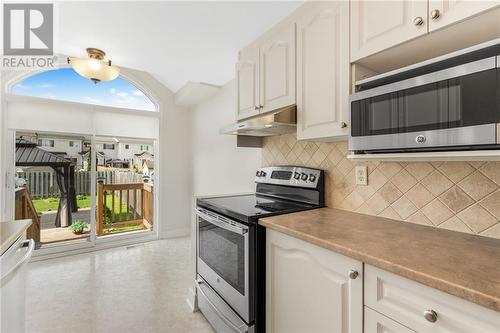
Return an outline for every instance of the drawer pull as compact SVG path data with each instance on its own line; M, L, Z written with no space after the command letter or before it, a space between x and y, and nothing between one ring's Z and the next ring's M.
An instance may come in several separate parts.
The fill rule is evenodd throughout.
M434 20L438 19L441 15L440 11L437 9L435 9L431 11L431 18Z
M413 22L414 22L414 25L417 26L421 26L424 22L424 21L422 17L416 17Z
M424 312L424 316L426 320L432 323L436 322L438 317L437 313L433 310L425 310Z
M358 272L354 270L350 270L349 273L349 278L351 279L355 279L357 278L359 274Z

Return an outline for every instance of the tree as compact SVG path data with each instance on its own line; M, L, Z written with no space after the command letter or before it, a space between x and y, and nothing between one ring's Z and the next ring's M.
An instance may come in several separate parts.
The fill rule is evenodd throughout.
M92 161L92 146L90 146L88 151L87 162L87 171L91 171Z

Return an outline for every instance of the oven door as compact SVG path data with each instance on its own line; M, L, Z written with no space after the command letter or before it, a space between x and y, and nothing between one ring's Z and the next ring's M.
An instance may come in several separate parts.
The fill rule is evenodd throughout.
M250 260L251 252L251 242L252 228L202 208L198 207L196 211L197 219L197 272L248 324L253 320L252 301L250 277L252 273Z
M349 149L354 151L415 149L452 146L493 145L497 144L496 132L498 123L500 123L500 69L496 67L496 58L492 57L375 88L353 94L350 98L351 131L349 141Z

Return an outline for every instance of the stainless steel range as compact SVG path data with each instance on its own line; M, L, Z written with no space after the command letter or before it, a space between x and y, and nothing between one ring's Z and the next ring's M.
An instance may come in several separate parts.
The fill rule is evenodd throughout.
M280 166L259 169L256 173L256 194L198 199L196 211L197 219L197 290L198 306L217 332L265 332L265 228L258 225L258 218L318 208L324 206L324 174L322 170L300 167Z

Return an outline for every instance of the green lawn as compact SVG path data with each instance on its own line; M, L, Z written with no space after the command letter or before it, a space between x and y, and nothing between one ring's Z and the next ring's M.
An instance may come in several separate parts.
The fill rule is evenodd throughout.
M49 197L51 198L37 199L33 199L32 201L34 205L37 212L40 213L44 212L57 211L59 202L60 201L59 197ZM119 200L118 196L115 196L114 208L115 214L115 222L122 221L126 221L134 219L134 214L132 213L126 214L127 208L126 203L122 203L122 214L119 213L120 207ZM90 208L90 196L78 195L77 198L77 205L79 209L86 208ZM110 223L112 201L109 195L107 199L106 206L108 207L106 219L106 223Z
M51 198L37 199L32 199L35 208L38 213L53 211L57 211L60 199L57 197L49 197ZM90 196L77 195L77 205L79 209L84 208L90 208Z

